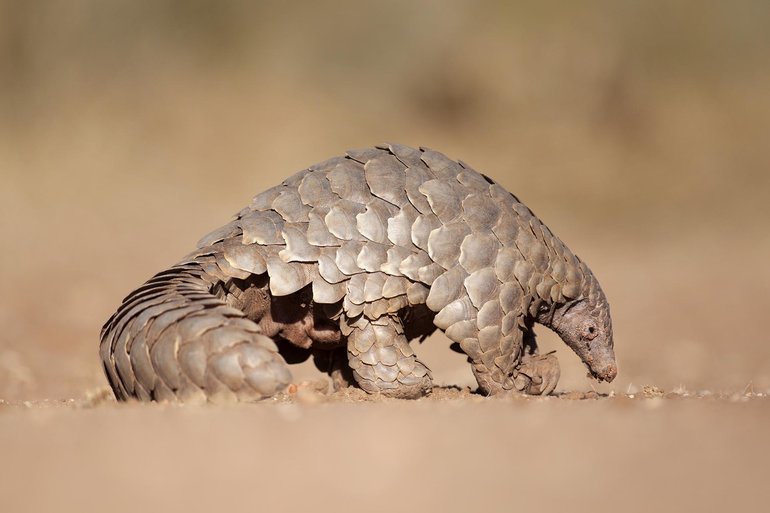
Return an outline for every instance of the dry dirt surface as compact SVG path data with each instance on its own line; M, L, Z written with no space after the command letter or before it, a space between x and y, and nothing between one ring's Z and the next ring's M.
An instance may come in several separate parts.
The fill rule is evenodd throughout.
M145 511L431 511L444 512L491 511L692 511L697 512L758 511L770 498L767 482L770 401L766 395L749 392L727 396L682 392L668 394L652 386L632 395L567 394L545 398L484 398L459 389L437 388L431 397L415 401L376 399L355 390L326 395L311 383L274 400L256 405L191 407L113 403L105 391L79 401L0 404L0 452L2 456L1 511L110 511L115 513Z

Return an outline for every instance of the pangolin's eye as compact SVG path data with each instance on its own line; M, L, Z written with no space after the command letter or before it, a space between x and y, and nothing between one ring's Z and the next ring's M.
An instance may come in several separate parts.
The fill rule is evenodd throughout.
M596 327L592 324L588 324L584 329L583 336L586 340L593 340L598 335L598 331Z

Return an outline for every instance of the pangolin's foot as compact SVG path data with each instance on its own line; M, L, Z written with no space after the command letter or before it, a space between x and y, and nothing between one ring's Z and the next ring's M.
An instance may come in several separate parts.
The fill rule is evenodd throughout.
M543 355L525 355L522 359L519 365L515 368L511 377L515 389L530 395L549 395L554 391L560 377L560 367L557 359L554 353L550 353Z
M394 317L376 319L377 324L367 321L358 320L348 336L348 359L354 378L360 387L367 392L395 398L412 399L423 396L432 390L432 377L429 369L417 359L404 335L399 320Z
M347 352L344 346L331 350L318 350L314 352L314 362L316 366L320 371L325 372L330 376L334 392L356 385L354 376L348 362Z
M358 384L362 389L371 394L380 394L385 397L405 399L415 399L428 394L432 389L432 379L429 368L413 356L400 359L400 364L388 366L381 361L372 366L362 362L353 372ZM390 380L393 376L397 376L391 382Z

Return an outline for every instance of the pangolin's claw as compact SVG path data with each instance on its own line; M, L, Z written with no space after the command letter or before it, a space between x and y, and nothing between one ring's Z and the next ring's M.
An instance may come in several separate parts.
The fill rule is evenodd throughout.
M549 395L554 391L560 377L560 368L557 357L552 352L544 355L525 356L516 371L517 374L514 380L517 389L529 395Z

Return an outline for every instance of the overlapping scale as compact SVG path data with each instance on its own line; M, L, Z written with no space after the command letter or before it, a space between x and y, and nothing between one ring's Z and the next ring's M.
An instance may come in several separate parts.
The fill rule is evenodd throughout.
M399 210L397 214L391 216L386 222L386 232L385 236L388 241L395 245L409 248L413 247L412 236L412 227L416 220L420 214L411 204L406 204Z
M379 244L375 242L367 242L363 244L356 260L357 266L370 273L374 273L380 271L381 267L387 262L387 252L390 246L383 244Z
M403 207L408 201L405 190L406 180L404 172L404 165L393 156L388 153L365 162L365 178L370 190L373 195L383 199L396 206Z
M254 244L244 245L241 237L236 237L227 239L223 242L223 256L231 266L253 274L263 274L267 271L266 261L261 252L258 245Z
M436 215L431 212L431 213L418 216L412 225L411 230L411 240L415 246L425 251L428 251L428 240L432 231L437 229L443 226L441 222Z
M389 299L392 298L405 295L409 281L400 277L392 276L387 276L382 288L382 296Z
M371 241L384 244L388 242L388 238L389 224L398 210L397 208L381 199L375 198L366 205L366 211L357 215L356 218L358 232Z
M463 219L474 232L484 233L488 233L498 222L502 213L499 206L493 201L485 190L483 193L479 192L471 194L462 200Z
M356 216L365 212L365 208L363 204L347 200L341 200L334 203L324 218L324 221L330 233L336 237L343 240L364 240L364 237L358 232Z
M480 269L487 267L492 267L495 263L501 248L500 243L494 235L487 233L472 233L464 238L460 247L459 263L468 273L472 273Z
M468 277L468 273L460 266L456 266L451 269L440 276L434 281L427 299L426 304L432 311L437 312L453 301L462 298L466 293L464 283L465 279Z
M281 234L285 220L277 213L268 209L267 211L255 211L248 214L239 220L239 223L243 232L243 240L244 244L249 244L272 245L285 243Z
M414 253L416 253L407 248L400 246L391 246L387 251L387 260L380 268L381 271L392 276L402 276L402 273L399 269L403 261Z
M378 157L389 154L386 152L379 148L373 147L375 148L364 148L347 150L346 153L347 156L361 164L364 164L369 161Z
M271 293L275 296L285 296L293 293L308 285L311 281L312 277L306 270L304 264L296 263L287 263L276 257L267 259L267 271L270 278L269 283Z
M456 180L469 189L479 192L484 193L488 196L490 182L484 177L475 171L469 166L461 161L457 161L463 167L463 171L459 172Z
M329 208L322 209L316 208L309 213L309 221L306 234L307 241L314 246L321 246L325 247L332 246L339 246L342 241L333 235L330 231L325 221L325 216L329 213Z
M447 269L457 265L460 255L462 242L465 237L470 234L470 228L463 221L458 221L443 225L431 232L428 238L428 254L432 260Z
M272 203L285 188L281 185L269 189L255 196L252 200L249 206L250 209L260 211L268 210L272 208Z
M417 272L417 276L420 282L424 283L428 285L432 285L437 277L441 276L446 270L445 268L440 265L436 263L430 263L430 264L420 267Z
M493 269L489 268L485 268L477 271L469 275L464 282L468 297L472 303L476 308L480 308L485 302L493 298L497 293L501 284L496 277Z
M395 143L391 143L385 146L393 155L407 167L411 168L418 167L422 167L425 165L421 159L422 153L419 149L417 149Z
M463 197L459 192L459 182L456 186L446 180L435 179L422 183L418 188L419 192L425 195L430 205L431 209L443 224L447 224L460 217L462 210L462 203Z
M387 276L382 273L374 273L366 275L366 280L363 287L364 301L366 302L373 302L384 297L383 294L383 289Z
M293 188L287 188L273 200L272 207L286 222L297 223L308 222L308 217L311 207L303 203L297 190Z
M432 214L432 210L426 196L419 190L420 186L424 183L435 178L428 170L420 160L418 164L413 164L405 171L405 189L409 202L422 214Z
M322 278L313 279L312 283L313 301L319 303L323 303L330 304L338 302L345 295L347 288L344 282L336 283L331 283Z
M416 252L418 253L413 253L401 262L398 269L401 273L414 281L419 281L419 269L433 263L430 257L425 252Z
M450 159L444 154L428 148L420 148L423 152L421 159L428 167L435 176L440 179L456 179L457 175L464 170L456 161Z
M363 272L363 270L357 263L358 256L362 248L364 243L355 241L347 241L338 248L336 252L335 261L336 267L344 274L349 276Z
M279 257L285 262L317 262L320 255L320 251L319 247L309 243L306 237L307 229L307 223L299 224L286 224L282 231L282 236L287 246L279 252Z
M241 229L240 220L235 220L214 230L200 239L195 246L198 248L206 248L218 242L235 236L241 233Z
M318 268L320 276L329 283L337 283L348 280L349 276L341 272L337 265L335 258L337 253L336 249L332 251L324 249L319 256L318 263Z
M439 328L444 330L457 322L475 319L477 314L477 309L471 301L469 297L464 296L448 304L438 312L434 319L434 324Z
M335 166L327 175L330 185L331 190L341 198L345 200L363 205L369 202L372 197L365 178L362 165L350 160L346 160Z
M500 288L499 299L500 304L504 312L515 312L522 302L524 295L521 285L515 281L509 281L502 284Z
M306 205L313 206L327 205L331 203L336 199L326 175L323 171L313 171L305 174L302 179L298 187L298 193L302 202Z

